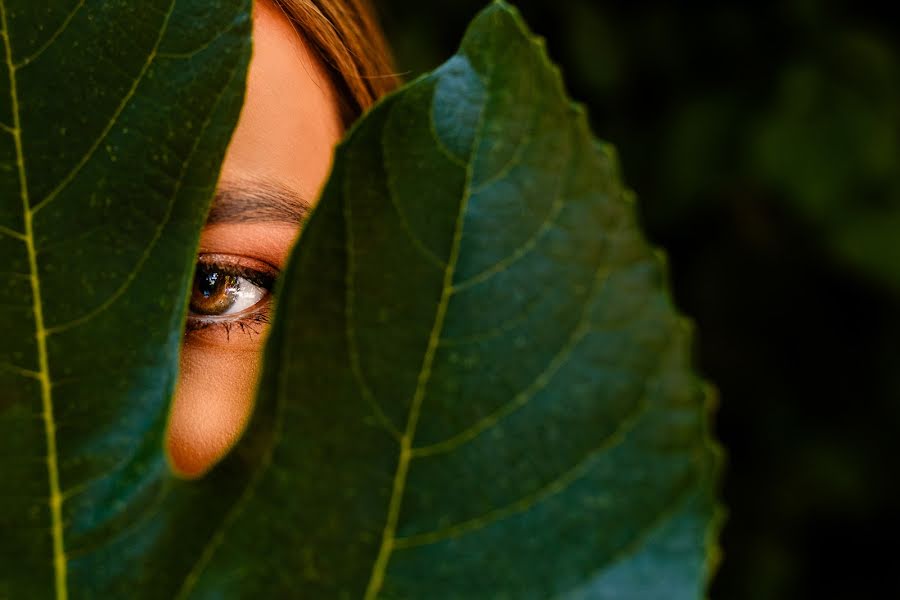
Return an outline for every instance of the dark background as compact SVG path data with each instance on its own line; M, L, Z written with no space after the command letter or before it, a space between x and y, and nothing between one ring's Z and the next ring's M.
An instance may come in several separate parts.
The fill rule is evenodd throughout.
M588 105L595 134L618 147L626 181L636 192L647 236L669 252L676 303L698 323L697 364L721 392L715 428L729 455L722 491L730 513L722 538L725 558L710 590L714 600L900 597L896 541L900 532L900 487L893 462L900 453L900 174L900 23L897 14L862 3L798 0L747 3L566 0L516 2L532 28L547 39L550 56L562 66L571 96ZM454 52L466 25L484 1L422 2L377 0L400 70L410 78L441 63Z

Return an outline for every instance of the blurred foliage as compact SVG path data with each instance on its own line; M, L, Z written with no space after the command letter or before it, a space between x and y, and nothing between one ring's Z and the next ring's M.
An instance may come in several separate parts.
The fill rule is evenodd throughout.
M888 461L900 452L900 301L900 15L889 5L801 0L758 2L624 2L524 0L517 3L532 27L546 38L550 54L562 67L572 96L588 105L596 134L618 146L627 182L637 191L647 233L669 253L677 301L699 324L698 363L722 394L716 427L730 454L724 494L731 513L723 535L724 561L712 589L712 598L728 600L890 596L900 593L889 546L900 535L900 483L892 477ZM377 1L401 71L409 78L438 64L453 52L468 19L485 3L473 0L435 3Z

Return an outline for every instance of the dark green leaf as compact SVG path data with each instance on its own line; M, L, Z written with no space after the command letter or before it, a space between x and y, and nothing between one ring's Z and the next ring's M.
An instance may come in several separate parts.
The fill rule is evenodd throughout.
M101 0L61 1L1 0L0 5L0 245L4 284L0 289L4 338L0 355L0 598L171 597L223 510L199 514L188 503L196 488L174 480L163 454L162 438L169 399L175 380L188 286L193 269L198 235L216 181L219 165L240 109L249 50L249 0ZM198 534L173 543L179 531L191 526ZM223 508L234 494L220 485Z
M706 430L708 393L690 369L690 328L674 310L666 290L664 262L639 233L631 194L620 185L612 150L592 139L582 111L567 100L558 74L512 9L498 2L475 19L458 54L444 66L382 102L352 131L339 150L331 178L286 271L251 434L270 430L276 439L266 464L204 556L185 591L199 597L404 598L699 598L709 575L715 453Z
M900 66L889 40L856 32L832 37L824 55L790 64L783 70L778 91L770 106L759 122L752 149L754 176L781 194L781 200L810 227L840 261L859 272L896 290L900 290L900 249L895 240L900 222L900 179L896 168L900 155Z

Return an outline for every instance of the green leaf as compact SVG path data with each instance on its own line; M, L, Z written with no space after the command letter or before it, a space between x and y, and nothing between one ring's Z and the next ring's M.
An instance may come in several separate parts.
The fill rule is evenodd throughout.
M900 291L900 246L895 242L900 220L900 177L895 167L900 159L900 68L891 40L870 33L846 33L830 36L827 50L785 66L774 98L755 128L751 148L753 175L779 193L780 200L820 239L838 262L895 291Z
M286 270L251 434L274 436L267 461L182 590L191 597L412 598L699 598L710 575L717 454L707 434L707 389L690 370L690 326L674 311L666 289L664 260L640 235L631 194L621 186L612 149L593 140L582 111L567 100L559 75L511 7L497 2L474 20L456 57L382 102L356 126L339 149L331 178Z
M0 288L4 337L0 357L0 598L171 597L243 480L218 487L222 507L200 515L189 499L201 489L175 480L164 457L162 441L168 405L177 372L181 332L198 237L216 181L219 166L239 112L250 51L249 0L104 0L56 1L1 0L0 7L0 243L4 284ZM185 528L195 528L198 539L176 537Z

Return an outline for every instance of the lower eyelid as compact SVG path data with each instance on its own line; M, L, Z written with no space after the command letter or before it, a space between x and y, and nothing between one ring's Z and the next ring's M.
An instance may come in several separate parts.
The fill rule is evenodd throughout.
M206 332L212 335L224 333L228 338L233 331L243 332L253 337L261 334L270 321L270 314L271 310L269 302L264 301L265 305L246 312L233 315L209 316L188 315L186 323L186 334L202 334Z
M260 315L267 316L269 312L269 301L268 297L263 297L258 303L239 312L229 314L213 315L206 315L191 313L187 315L189 321L208 323L215 323L234 322L244 320L254 321L258 319Z

